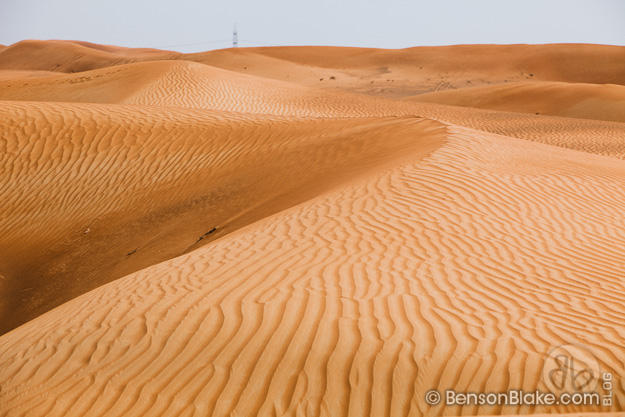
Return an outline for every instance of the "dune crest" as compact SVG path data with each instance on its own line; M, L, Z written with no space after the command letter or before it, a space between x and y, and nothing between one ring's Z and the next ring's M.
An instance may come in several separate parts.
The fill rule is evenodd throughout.
M436 132L445 128L440 123L412 118L389 118L341 120L300 119L130 106L15 102L6 104L0 125L0 171L5 180L0 189L5 214L0 220L0 252L4 254L0 266L4 278L0 298L0 331L5 332L76 296L129 273L191 250L265 216L289 207L345 182L353 181L364 172L374 172L391 163L428 153L439 140Z
M461 45L430 47L418 47L395 50L311 46L248 48L233 48L190 54L141 48L125 48L74 41L42 41L28 40L11 45L0 51L0 69L46 70L69 73L96 69L135 62L174 59L198 62L231 71L332 90L339 89L357 93L381 96L396 99L440 90L516 82L541 81L625 85L625 47L617 46L581 44L517 45Z
M596 231L618 229L625 219L617 203L625 190L625 169L620 161L513 139L506 140L463 128L452 128L445 144L421 162L403 164L259 221L192 253L149 268L87 293L0 338L0 349L6 353L0 371L6 377L0 402L14 413L114 415L399 415L439 414L443 408L430 408L421 400L428 389L471 391L533 390L542 388L539 376L544 357L554 346L579 343L591 347L602 360L601 368L622 376L625 351L618 334L625 334L625 316L622 312L624 255L612 249L625 245L625 235ZM530 409L510 406L487 408L457 406L444 409L449 414L521 414ZM535 407L532 412L575 412L577 406ZM619 405L625 398L620 384L613 391ZM551 215L555 198L561 211ZM585 407L584 411L606 411L599 407ZM529 213L547 213L539 217L527 217ZM72 401L54 401L62 395Z
M397 50L313 47L236 49L189 54L70 41L26 41L0 49L0 218L0 416L289 416L588 415L615 416L625 408L625 231L625 123L619 122L625 48L596 45L475 45ZM613 374L612 405L428 405L424 395L430 390L467 392L550 391L548 354L561 345L583 346L599 370ZM442 104L398 99L429 91ZM554 116L527 114L539 97ZM478 97L495 109L476 109ZM466 107L447 105L461 97Z
M287 116L336 117L365 117L410 116L423 117L493 133L625 159L625 124L612 122L529 115L491 110L473 109L430 103L399 101L361 95L340 91L331 91L237 73L191 62L163 61L128 64L75 74L0 82L0 99L7 100L131 104L141 106L176 107Z

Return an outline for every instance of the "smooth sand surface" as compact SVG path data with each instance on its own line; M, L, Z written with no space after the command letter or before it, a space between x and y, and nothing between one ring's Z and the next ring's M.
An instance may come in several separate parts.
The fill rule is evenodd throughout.
M33 70L73 73L143 60L173 58L181 53L166 51L159 51L147 49L133 49L100 45L96 47L92 44L84 42L52 41L24 40L0 50L0 69Z
M504 111L590 119L625 122L625 87L616 85L578 84L545 82L546 83L515 83L500 85L449 90L415 96L405 99L411 101L426 102Z
M558 81L582 83L608 83L625 85L625 52L622 47L578 44L556 44L552 45L462 45L439 47L419 47L396 50L389 50L365 48L305 47L245 48L214 51L197 54L188 54L184 58L235 71L333 89L339 88L355 92L396 98L445 89L523 81Z
M42 76L46 76L57 75L57 73L50 71L42 71L20 70L0 70L0 81L16 79L25 78L29 78Z
M64 70L80 63L90 71L27 78L20 72L0 83L0 324L0 416L318 416L525 415L620 415L625 403L625 210L625 123L547 116L357 95L357 88L320 88L303 79L287 81L280 71L341 64L359 72L373 71L392 54L410 63L399 51L348 49L285 48L211 52L194 57L243 57L276 74L245 73L173 57L168 53L62 41L31 43L34 50L72 50L72 58L61 63ZM559 345L582 345L595 356L602 371L614 374L612 406L428 406L423 398L429 389L484 392L549 390L542 375L547 355ZM576 46L480 46L482 53L505 53L521 62L537 55L547 74L563 74L559 64ZM565 73L588 76L584 82L615 83L619 64L597 69L583 58L621 54L625 48L578 45L579 65ZM19 44L0 50L0 65L7 71L52 71ZM451 47L430 49L432 65L443 65ZM554 92L550 105L562 111L571 103ZM22 55L13 63L1 60L3 52L20 49ZM481 76L498 80L504 67L487 72L488 59ZM511 105L523 106L523 96L511 100Z

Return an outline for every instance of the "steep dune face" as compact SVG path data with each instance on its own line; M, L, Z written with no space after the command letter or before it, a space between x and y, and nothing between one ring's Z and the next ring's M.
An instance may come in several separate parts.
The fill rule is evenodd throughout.
M503 111L601 120L621 122L625 122L625 87L616 85L577 84L559 83L513 83L511 84L443 91L406 98L407 101L425 102Z
M625 237L621 227L625 219L619 203L625 190L625 169L619 160L451 127L445 143L424 160L399 164L258 222L191 253L118 280L78 298L0 338L0 372L5 379L0 402L8 415L194 415L410 415L513 414L619 410L625 399L622 384L614 385L614 407L566 406L428 407L422 399L429 389L489 392L545 389L540 376L546 354L556 345L581 343L594 351L604 371L623 376L625 317L622 306L625 289L623 278Z
M412 118L353 120L298 120L236 115L228 116L203 112L121 106L6 103L0 124L2 159L0 164L3 181L0 193L4 208L0 226L0 270L4 276L0 306L0 329L5 332L68 300L111 280L193 249L251 222L305 200L324 190L354 179L364 171L375 170L393 161L427 152L431 142L418 137L441 124Z

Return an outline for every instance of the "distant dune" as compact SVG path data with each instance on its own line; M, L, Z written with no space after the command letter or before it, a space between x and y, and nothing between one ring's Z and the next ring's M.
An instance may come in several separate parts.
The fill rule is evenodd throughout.
M396 50L324 47L292 47L232 49L185 55L181 58L196 61L234 71L329 88L339 88L355 92L397 98L445 89L525 81L559 81L564 82L625 85L625 52L622 47L614 46L574 44L554 44L550 45L462 45L438 47L420 47Z
M315 47L241 48L190 54L71 41L24 41L0 51L0 416L375 416L502 415L621 416L625 403L625 231L625 121L623 115L625 48L596 45L471 45L393 50ZM424 394L431 389L482 392L550 390L544 375L547 355L560 345L583 346L614 379L611 406L569 404L473 406L427 405Z
M443 105L392 100L338 90L329 90L227 71L201 64L183 61L159 61L128 64L97 70L32 79L17 79L0 82L0 99L8 100L125 104L165 107L176 107L285 116L342 117L418 116L424 117L498 134L621 158L625 158L625 124L600 121L574 120L487 110L467 109ZM563 109L569 105L565 100L560 103Z
M341 89L353 92L397 98L452 88L460 88L513 82L542 81L625 85L625 53L622 47L601 45L571 44L531 45L463 45L436 47L419 47L395 50L363 48L313 47L233 48L190 54L141 48L126 48L98 45L83 42L30 40L17 43L0 51L0 69L23 69L53 71L69 73L96 69L128 63L153 60L174 59L199 62L231 71L329 89Z
M137 56L144 57L152 55L156 58L160 58L164 56L179 54L172 51L164 51L159 49L145 48L133 48L110 45L104 45L81 41L57 41L60 42L78 45L97 50L125 56Z
M159 61L128 64L74 74L65 74L31 80L10 80L0 83L0 99L9 100L127 104L166 107L181 107L280 115L307 116L337 116L341 117L376 116L381 113L388 114L408 113L395 103L340 91L332 91L227 71L219 68L188 61Z
M496 110L566 117L571 117L610 121L625 122L625 86L601 84L537 83L514 83L502 85L441 91L407 98L406 100Z
M26 40L12 45L0 51L0 69L51 71L70 73L90 70L143 60L160 59L170 59L180 54L176 52L148 50L150 49L133 50L125 48L101 46L95 48L93 44L82 42Z

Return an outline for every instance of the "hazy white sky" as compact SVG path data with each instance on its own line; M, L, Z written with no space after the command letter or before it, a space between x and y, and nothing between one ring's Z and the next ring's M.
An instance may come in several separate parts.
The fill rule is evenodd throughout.
M0 44L8 45L24 39L64 39L136 47L158 47L186 52L231 47L233 23L238 25L240 46L279 45L325 45L400 48L423 45L444 45L466 43L595 43L625 45L625 0L384 0L318 0L314 1L276 0L257 1L247 0L215 1L203 0L0 0Z

